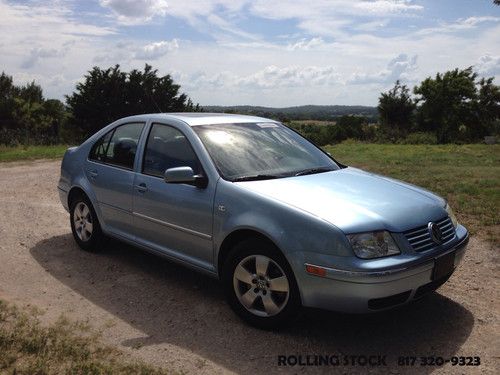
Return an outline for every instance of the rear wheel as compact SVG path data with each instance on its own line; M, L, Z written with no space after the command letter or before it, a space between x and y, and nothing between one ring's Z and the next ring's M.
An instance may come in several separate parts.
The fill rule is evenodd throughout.
M72 232L75 240L81 249L88 251L95 252L100 250L100 245L102 245L104 237L96 214L88 198L84 195L80 195L75 197L70 204L70 219Z
M240 242L231 250L224 267L223 280L228 300L234 311L247 322L257 327L267 329L277 328L288 323L297 316L300 306L300 297L293 273L285 258L271 243L258 239L253 239Z

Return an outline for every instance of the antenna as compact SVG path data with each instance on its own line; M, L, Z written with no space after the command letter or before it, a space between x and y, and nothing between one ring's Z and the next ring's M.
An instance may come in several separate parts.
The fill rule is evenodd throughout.
M158 112L163 114L165 112L161 111L161 110L157 103L154 99L151 93L148 92L144 86L142 86L143 89L146 94L147 95L148 95L151 101L152 101Z

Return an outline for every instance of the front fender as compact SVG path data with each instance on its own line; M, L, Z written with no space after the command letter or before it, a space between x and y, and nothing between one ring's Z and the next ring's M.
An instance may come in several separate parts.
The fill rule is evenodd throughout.
M239 184L221 180L218 185L214 205L214 237L215 259L218 259L218 252L225 238L234 231L241 229L250 229L262 234L270 239L282 252L294 270L299 271L304 269L304 254L313 251L320 254L340 256L352 256L352 251L346 237L342 231L328 222L301 210L270 198L248 190Z

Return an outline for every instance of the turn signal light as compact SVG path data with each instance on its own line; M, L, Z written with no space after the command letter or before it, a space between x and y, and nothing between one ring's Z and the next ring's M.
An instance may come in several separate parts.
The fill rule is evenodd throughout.
M326 271L324 268L312 265L306 265L306 272L310 274L322 277L325 277L326 275Z

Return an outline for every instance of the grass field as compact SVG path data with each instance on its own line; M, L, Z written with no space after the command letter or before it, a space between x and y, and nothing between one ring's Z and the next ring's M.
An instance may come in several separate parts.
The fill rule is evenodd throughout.
M499 217L500 203L500 145L388 145L353 143L343 143L338 145L325 147L339 162L392 177L424 187L446 198L456 213L460 221L466 225L473 233L480 233L486 235L496 246L500 239Z
M69 147L65 145L55 145L53 146L22 146L12 147L0 146L0 162L17 161L24 160L47 159L59 158L63 156L65 151Z
M145 374L167 374L167 371L150 366L142 362L132 360L119 351L101 344L97 333L92 333L86 324L71 322L63 318L49 326L42 326L37 318L37 312L33 310L20 311L19 309L0 300L0 373L5 374Z
M447 198L461 220L472 232L484 234L497 245L500 239L499 219L500 203L500 145L389 145L346 142L342 144L324 147L338 160L346 164L389 176L424 187ZM63 145L54 146L0 147L0 161L25 160L62 157L67 146Z

